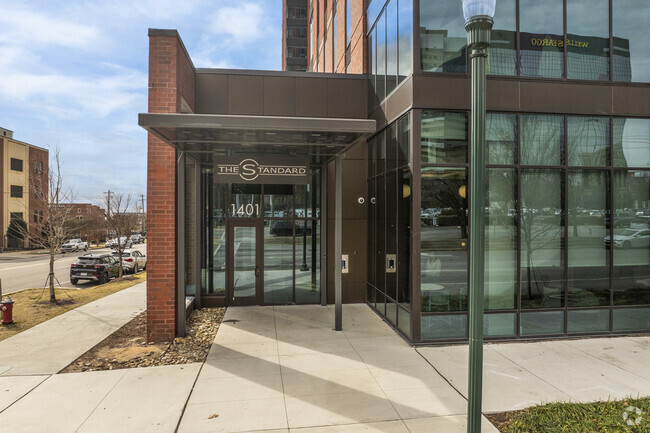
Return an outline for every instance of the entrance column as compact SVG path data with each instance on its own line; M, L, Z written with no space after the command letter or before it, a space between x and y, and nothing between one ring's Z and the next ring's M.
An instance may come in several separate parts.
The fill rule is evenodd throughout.
M335 223L334 262L335 292L335 331L342 331L342 158L340 154L337 154L335 162Z
M177 189L176 199L177 213L176 220L177 226L176 230L177 236L176 257L177 280L176 285L176 336L185 337L185 285L186 275L185 250L185 179L186 175L185 170L186 159L185 152L179 152L176 159L177 171Z

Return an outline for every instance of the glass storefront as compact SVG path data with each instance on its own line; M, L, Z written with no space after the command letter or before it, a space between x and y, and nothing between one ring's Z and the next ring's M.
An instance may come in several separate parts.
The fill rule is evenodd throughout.
M202 256L202 298L226 297L225 303L229 304L246 299L253 303L266 305L320 303L321 297L320 193L321 173L320 168L312 168L310 182L304 185L280 184L255 184L215 183L212 169L204 169L201 175L204 210L204 224Z

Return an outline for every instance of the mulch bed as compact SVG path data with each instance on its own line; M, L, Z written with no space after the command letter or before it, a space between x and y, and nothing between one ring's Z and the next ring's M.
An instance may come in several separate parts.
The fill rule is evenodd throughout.
M193 311L187 323L186 336L175 338L172 342L152 343L146 343L146 312L142 313L67 366L61 373L107 370L203 362L206 358L225 312L225 308L205 308Z

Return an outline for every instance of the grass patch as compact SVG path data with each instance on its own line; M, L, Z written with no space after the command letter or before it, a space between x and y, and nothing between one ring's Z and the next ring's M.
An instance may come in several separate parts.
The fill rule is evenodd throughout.
M13 306L13 317L14 323L7 325L0 325L0 341L10 337L57 316L71 310L106 296L120 291L146 280L146 271L133 275L124 276L121 280L115 279L104 285L90 285L81 289L55 289L56 303L49 303L49 289L30 289L8 294L15 302Z
M486 415L502 433L608 433L629 432L633 433L650 432L650 397L642 398L590 403L553 403L534 407L520 411ZM641 415L637 414L636 407L641 411ZM624 412L628 414L624 419Z

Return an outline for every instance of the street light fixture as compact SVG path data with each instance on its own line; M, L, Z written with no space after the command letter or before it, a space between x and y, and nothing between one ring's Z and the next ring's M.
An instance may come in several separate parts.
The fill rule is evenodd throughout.
M486 127L485 66L496 4L496 0L461 0L470 53L471 69L471 130L470 153L470 193L469 200L470 232L469 311L469 370L467 433L481 433L481 427L483 347L484 248L485 242L484 194L485 190L485 143Z

